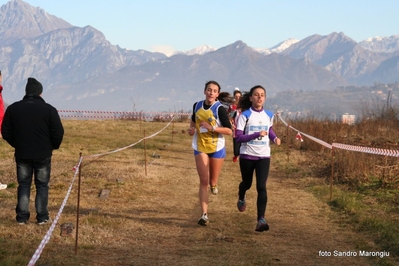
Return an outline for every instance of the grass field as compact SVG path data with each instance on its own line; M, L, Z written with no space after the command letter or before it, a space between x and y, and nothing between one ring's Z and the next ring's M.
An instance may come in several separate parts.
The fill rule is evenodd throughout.
M174 123L154 137L129 148L102 156L91 156L113 151L131 144L162 129L168 123L128 121L82 121L64 120L65 136L60 150L54 151L49 205L50 215L54 219L65 197L74 175L73 167L77 165L82 154L81 175L81 191L78 239L76 240L78 179L73 183L73 188L59 220L36 265L337 265L396 265L399 261L394 249L399 247L394 236L381 236L378 232L370 229L360 212L364 200L377 216L389 218L374 221L377 227L391 226L392 234L398 231L396 213L371 197L356 199L337 184L334 188L334 200L329 202L329 188L326 180L315 175L310 166L317 156L314 152L305 153L293 147L288 162L285 143L279 147L273 146L272 165L268 183L269 202L266 217L270 225L270 231L261 233L254 231L256 222L256 191L254 186L247 193L248 206L244 214L236 210L237 188L240 181L239 165L231 161L232 147L230 138L226 139L228 156L223 167L219 183L220 193L216 196L210 195L209 215L210 223L206 228L196 224L201 212L198 201L198 180L191 145L191 138L186 132L189 123ZM0 146L0 182L9 184L9 188L0 192L0 265L27 265L51 225L38 226L34 220L34 187L32 187L30 224L20 226L15 221L16 192L17 188L12 149L2 140ZM374 256L320 256L321 251L333 252L358 251L388 251L391 256L382 258ZM75 228L70 236L61 236L61 225L65 223L72 223ZM391 237L393 242L386 243L377 239ZM109 197L100 197L101 191L109 190Z

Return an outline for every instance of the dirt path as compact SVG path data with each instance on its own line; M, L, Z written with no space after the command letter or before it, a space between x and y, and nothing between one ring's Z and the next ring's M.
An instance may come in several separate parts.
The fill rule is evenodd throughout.
M254 231L256 223L256 190L254 185L247 193L247 210L241 214L236 207L238 185L240 181L239 165L226 158L219 181L220 194L210 197L209 213L210 223L206 228L197 224L201 212L198 202L198 178L190 143L191 138L184 134L176 136L174 145L165 145L165 149L155 151L161 156L153 160L148 168L148 175L144 174L141 150L137 150L137 155L129 151L116 157L105 157L100 160L85 164L82 188L84 195L81 205L81 210L94 210L80 217L79 246L77 258L73 253L74 239L61 237L56 232L40 257L40 265L58 265L61 260L69 259L64 265L136 265L194 265L198 266L223 265L396 265L383 259L360 256L358 246L365 243L373 247L363 236L341 226L332 219L331 211L328 205L317 200L311 193L304 191L302 184L303 180L290 178L275 169L273 162L268 182L268 204L266 216L271 230L261 233ZM9 246L19 246L21 234L33 243L25 246L29 259L47 229L39 227L33 223L22 228L13 221L16 187L3 192L4 210L0 215L3 221L0 225L4 238ZM64 189L62 185L58 192L54 186L53 191L60 194L59 199L52 194L50 206L53 213L57 211L64 196ZM65 210L59 223L76 221L72 198L69 210ZM109 198L105 200L98 197L98 189L111 186L112 190ZM356 252L356 256L339 256L344 252ZM124 183L115 183L115 178L124 178ZM13 166L7 166L9 172L13 171ZM7 169L4 161L2 169ZM228 146L229 155L232 147Z
M300 188L299 180L290 179L273 169L271 170L268 183L268 192L269 200L266 217L270 226L270 231L261 233L254 231L256 220L256 191L254 185L247 193L247 209L243 214L236 209L237 189L240 178L238 164L226 159L219 181L220 193L215 196L211 195L209 209L210 224L205 228L195 224L201 214L198 203L198 179L191 152L177 154L165 151L161 158L165 159L158 165L165 175L178 178L163 183L163 189L170 192L164 195L165 199L162 209L172 209L179 221L169 217L169 221L174 220L173 227L168 229L170 234L176 239L168 241L170 249L159 249L154 264L163 265L169 265L164 259L168 255L173 258L175 254L179 254L177 260L173 259L172 265L385 265L377 258L372 258L360 255L357 245L366 241L362 236L340 226L330 218L331 211L328 205L319 201L310 193ZM173 174L169 175L166 170L171 168L175 169ZM175 165L184 165L181 169ZM367 251L380 251L376 249Z
M272 172L268 188L270 192L268 210L269 221L271 225L271 229L268 233L268 237L270 244L268 251L275 262L279 262L283 265L371 265L371 261L367 258L359 256L359 250L356 246L356 242L360 240L359 236L348 230L345 230L329 219L330 212L329 207L316 199L313 195L298 188L297 182L293 182L282 177L278 178L278 172ZM347 251L357 252L357 257L352 253L349 257L342 253Z
M211 197L210 218L217 216L209 228L218 227L220 215L211 213L221 206L215 207L215 203L234 205L229 208L236 212L231 215L231 220L239 216L240 222L230 230L219 229L221 233L221 238L231 239L238 244L251 246L248 249L259 249L252 254L259 257L259 262L255 262L256 265L375 265L376 260L371 260L367 257L361 257L355 243L359 241L366 241L358 235L347 229L342 228L329 218L330 214L329 207L319 201L311 194L299 188L297 183L283 177L278 177L278 172L272 171L268 183L268 191L269 201L266 216L271 229L267 232L259 233L254 231L256 220L256 194L254 186L247 194L247 209L244 213L240 213L235 209L235 201L231 203L223 202L225 198L223 194ZM347 256L342 252L357 252ZM241 261L236 265L245 265L245 262Z
M151 166L149 173L149 182L159 189L155 194L163 195L162 203L152 197L144 199L147 205L144 209L154 209L155 204L158 211L148 214L160 222L153 225L145 225L145 232L137 236L143 240L135 244L135 265L342 265L391 265L381 263L380 259L360 256L358 243L366 243L371 246L362 236L342 227L330 218L331 211L328 205L319 201L310 193L301 188L300 180L290 178L275 170L273 163L268 182L268 204L266 218L270 226L270 231L261 233L254 231L256 223L256 190L254 185L247 193L247 210L241 214L236 207L238 185L240 181L239 165L226 158L219 182L220 194L210 196L209 213L210 223L206 228L196 224L201 214L198 202L198 178L192 153L188 139L183 151L178 145L172 145L166 150L161 152L161 160ZM138 235L137 230L132 229L132 234ZM149 191L146 195L154 194ZM353 252L347 256L348 252Z

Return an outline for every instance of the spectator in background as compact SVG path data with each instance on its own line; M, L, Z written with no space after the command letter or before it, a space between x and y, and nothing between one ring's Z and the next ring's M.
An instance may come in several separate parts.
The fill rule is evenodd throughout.
M237 108L240 98L241 100L242 94L238 87L236 88L233 94L234 99L234 103L230 106L228 111L230 116L233 129L233 152L234 156L233 158L233 162L237 162L237 161L239 154L240 145L236 140L236 136L235 131L237 124L238 118L241 112L240 113L240 109Z
M246 210L246 202L245 198L246 192L252 185L254 170L256 175L257 203L257 224L255 230L260 232L269 230L269 226L264 218L266 210L267 200L267 195L266 184L269 172L271 151L270 148L270 142L280 145L281 141L276 135L273 130L273 112L262 109L266 99L266 90L261 86L258 85L251 88L249 92L244 94L241 99L238 106L242 111L237 123L236 136L237 142L241 143L239 161L242 180L239 185L238 192L238 199L237 206L239 211L242 212Z
M190 127L188 134L193 137L192 144L194 151L195 161L200 181L199 192L199 196L202 215L197 223L203 226L207 225L209 221L208 216L208 186L210 185L212 194L218 194L218 189L217 184L222 165L226 156L225 140L223 135L232 135L231 125L227 111L218 100L221 88L219 84L215 81L210 81L205 84L204 92L205 96L205 100L197 102L193 105L193 113L191 118Z
M4 115L4 103L2 95L3 88L2 85L2 75L0 70L0 138L2 138L1 131L1 127ZM0 190L2 189L6 189L8 185L0 183Z
M42 84L33 78L29 78L26 87L26 94L21 101L15 102L8 107L5 113L1 131L4 139L15 149L15 155L18 189L16 212L16 219L19 224L26 224L30 218L29 203L32 178L34 175L34 182L36 189L35 206L37 215L36 219L39 225L47 223L50 219L48 209L48 195L51 167L51 159L53 150L59 148L63 139L64 131L60 118L56 109L51 105L46 103L41 96L43 89Z

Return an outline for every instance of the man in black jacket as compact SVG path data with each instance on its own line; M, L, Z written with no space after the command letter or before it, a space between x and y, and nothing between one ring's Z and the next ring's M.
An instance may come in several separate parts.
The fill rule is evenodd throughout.
M26 224L30 217L29 205L30 191L33 175L36 189L35 206L37 215L36 217L38 224L44 224L50 220L48 209L48 195L51 167L51 163L52 151L59 148L63 139L64 131L60 118L56 109L52 106L44 101L41 96L43 89L42 84L34 78L28 78L25 91L26 93L22 100L14 103L7 108L5 113L1 131L4 139L15 149L15 158L17 170L18 190L18 200L16 208L16 219L19 224Z

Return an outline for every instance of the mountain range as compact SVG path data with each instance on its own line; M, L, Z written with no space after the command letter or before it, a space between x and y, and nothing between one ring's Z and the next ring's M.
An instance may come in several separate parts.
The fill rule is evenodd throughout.
M327 92L327 98L310 102L310 105L317 103L321 109L330 104L327 112L354 112L353 103L357 97L349 97L333 102L331 97L341 97L342 88L368 87L368 90L349 90L361 100L367 97L360 93L366 91L368 98L376 84L394 84L383 87L396 99L399 76L399 35L371 38L358 43L341 32L334 32L324 36L315 34L302 40L288 39L271 48L252 48L241 40L217 49L209 46L198 47L186 52L177 52L171 56L142 50L128 50L111 44L100 31L90 26L77 27L21 0L13 0L0 7L0 68L3 74L3 97L8 104L23 98L27 77L36 77L44 86L43 98L59 109L78 110L131 111L165 111L190 110L194 102L203 98L203 86L207 80L217 80L221 85L223 91L232 92L237 87L244 91L257 84L265 85L267 91L268 103L290 112L311 110L315 106L303 106L304 98L297 97L287 103L287 95L301 95L305 97L313 92Z

